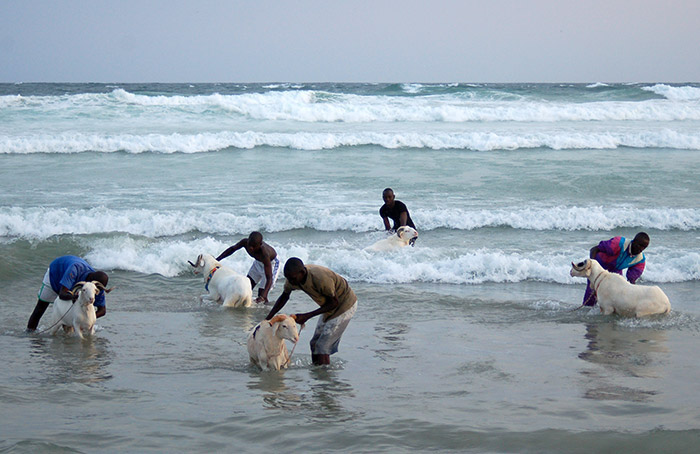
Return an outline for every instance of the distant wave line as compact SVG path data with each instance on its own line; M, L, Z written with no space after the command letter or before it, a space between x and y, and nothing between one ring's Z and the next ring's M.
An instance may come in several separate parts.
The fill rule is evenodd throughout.
M671 121L700 120L700 87L674 87L662 84L643 88L638 93L650 92L663 97L659 99L601 100L573 96L554 99L544 99L491 90L488 94L468 92L419 96L398 96L327 92L308 90L274 91L259 93L191 95L147 95L130 93L122 89L116 89L109 93L98 93L57 96L30 96L10 95L0 96L0 108L15 112L19 116L27 109L34 115L49 115L58 112L62 115L97 115L102 112L112 118L130 118L137 111L139 115L165 117L184 113L218 115L224 118L235 116L256 120L298 121L307 123L422 122L454 123L477 122L548 122L577 121L581 122L610 121Z
M281 209L265 214L214 212L201 212L196 210L166 211L143 209L115 210L102 207L79 210L71 210L60 208L32 208L0 207L0 238L15 239L43 240L62 235L93 235L119 233L155 238L176 236L194 232L216 235L242 235L254 230L277 232L304 229L326 232L345 231L364 233L378 231L382 225L376 213L328 212L327 208ZM486 228L507 228L542 231L596 231L623 228L692 231L700 229L700 209L659 207L642 209L630 207L564 207L479 209L453 209L449 210L413 208L413 218L421 232L440 229L471 230Z
M616 132L589 132L585 131L518 133L474 132L418 133L350 132L346 133L320 132L272 133L250 131L189 134L95 134L75 133L41 134L14 136L0 136L0 154L65 153L98 152L104 153L121 152L134 153L195 153L212 152L230 149L250 149L263 147L284 148L311 151L336 149L346 147L376 146L388 149L466 150L475 151L522 150L545 148L559 150L636 148L654 148L700 150L700 132L685 133L667 129L654 131Z

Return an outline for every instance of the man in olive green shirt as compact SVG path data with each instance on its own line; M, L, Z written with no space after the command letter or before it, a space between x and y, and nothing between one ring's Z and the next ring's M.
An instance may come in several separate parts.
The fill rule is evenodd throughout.
M356 310L357 304L357 298L345 279L328 268L312 264L306 265L298 258L292 257L285 263L284 272L286 280L283 292L265 319L270 320L287 303L292 290L302 290L312 298L320 307L313 311L301 314L294 314L297 324L303 324L309 319L318 315L323 315L318 322L313 336L310 342L312 355L312 360L315 365L325 365L330 364L330 355L337 352L340 339Z

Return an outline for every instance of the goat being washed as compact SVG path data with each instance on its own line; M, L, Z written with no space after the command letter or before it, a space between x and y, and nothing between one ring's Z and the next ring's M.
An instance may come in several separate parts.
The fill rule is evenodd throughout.
M77 297L75 301L67 300L56 298L53 304L54 324L48 331L51 335L56 333L59 328L63 327L64 331L68 333L75 331L78 336L83 339L83 331L90 335L95 333L96 312L94 304L95 298L100 291L110 292L113 288L107 289L98 281L86 282L81 281L76 284L71 291L75 295L77 291Z
M658 286L650 286L631 284L620 275L607 271L595 259L587 259L575 265L572 261L570 275L574 277L584 277L588 279L592 289L596 293L601 312L606 315L614 313L624 316L640 317L650 315L667 313L672 309L668 298Z

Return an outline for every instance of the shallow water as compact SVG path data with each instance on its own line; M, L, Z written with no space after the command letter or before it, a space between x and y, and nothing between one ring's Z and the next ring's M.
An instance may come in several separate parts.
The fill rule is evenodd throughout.
M337 451L364 452L450 451L463 452L693 452L700 441L699 369L700 193L699 87L656 84L626 86L512 85L308 85L242 86L0 84L0 336L0 452ZM329 368L312 367L308 343L316 321L303 330L288 371L263 373L248 363L245 334L270 308L223 309L205 298L202 277L192 276L188 262L204 251L216 255L251 231L260 229L283 261L292 256L331 268L346 277L360 299L358 309ZM583 299L584 281L569 277L570 262L584 258L597 241L641 230L652 235L642 284L661 286L672 302L671 314L640 320L601 316L596 309L575 310ZM77 254L110 273L111 293L96 335L83 341L67 336L28 335L23 332L46 266L56 255ZM407 204L421 234L415 247L386 254L363 250L384 235L377 212L387 185ZM311 300L295 291L285 313L313 310ZM225 259L225 264L245 274L252 261L243 251ZM47 313L39 328L52 323Z
M297 449L384 452L417 450L495 451L580 452L605 449L651 452L670 446L689 450L699 440L700 406L695 378L700 372L695 352L700 332L700 313L691 303L667 316L638 321L598 315L596 310L571 311L579 289L554 284L492 284L466 290L459 286L403 285L392 289L356 284L360 307L328 369L312 367L308 347L313 323L304 330L288 371L263 373L248 363L244 333L266 314L268 308L224 309L206 300L182 303L175 293L167 293L179 309L150 310L147 292L139 296L144 307L113 311L100 321L97 335L84 341L64 336L27 335L17 328L0 334L0 349L9 365L0 372L3 407L2 449L25 453L43 447L49 452L208 450L264 452L292 445ZM4 304L2 318L11 325L22 326L26 316L17 306L10 312ZM295 293L289 304L297 310L311 309L311 302ZM673 302L681 299L684 288L666 288Z

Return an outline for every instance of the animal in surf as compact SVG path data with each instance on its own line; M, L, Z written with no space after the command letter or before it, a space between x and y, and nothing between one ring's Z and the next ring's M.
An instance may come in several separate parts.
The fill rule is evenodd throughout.
M50 304L58 298L72 301L75 295L70 291L80 282L86 282L99 281L104 288L108 285L109 277L104 271L96 271L82 258L70 255L58 257L52 261L46 270L43 278L36 305L27 323L27 332L35 331L41 318ZM105 291L100 291L95 298L94 304L96 311L96 317L100 318L106 314L106 304Z
M366 248L366 250L377 251L389 251L407 246L413 242L418 236L418 232L413 228L406 226L402 226L397 229L395 233L381 240Z
M48 330L49 334L53 335L62 327L66 333L75 332L78 337L84 339L83 333L93 335L95 331L96 314L96 310L94 305L97 294L102 291L108 293L113 289L105 289L101 282L97 281L90 282L78 282L71 291L75 299L73 300L67 300L57 297L53 304L54 325Z
M615 313L623 316L640 317L651 315L668 313L671 309L669 299L661 289L657 286L634 285L624 279L621 275L607 271L595 260L587 259L576 264L572 263L570 275L574 277L586 277L591 287L597 296L598 303L603 314L608 315Z
M232 269L223 265L210 254L200 254L194 263L189 262L194 269L195 274L202 274L204 279L205 288L213 300L221 304L226 307L250 307L252 304L252 289L250 280L246 277Z
M269 320L263 320L249 333L247 341L247 348L251 362L257 365L263 370L279 370L288 366L289 353L286 346L285 339L297 344L299 337L295 317L283 314L278 314Z

